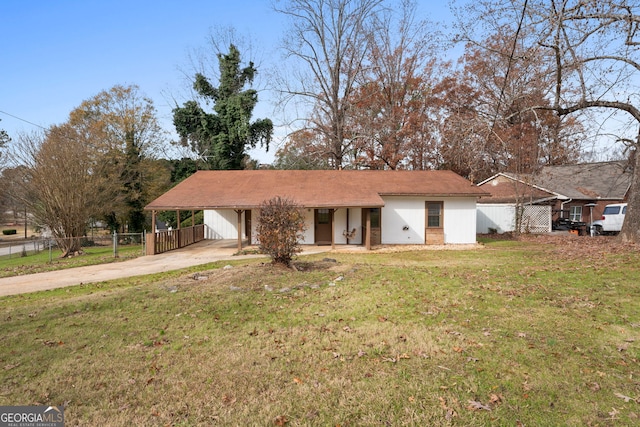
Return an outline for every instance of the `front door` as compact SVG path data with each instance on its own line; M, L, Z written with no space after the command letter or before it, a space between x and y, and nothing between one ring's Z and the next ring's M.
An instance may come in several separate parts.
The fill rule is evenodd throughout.
M368 209L362 209L362 222L364 231L363 236L364 236L363 243L365 242L366 238L366 215L368 214L370 218L370 226L371 230L370 243L372 246L381 244L381 208L372 208Z
M315 226L315 243L319 245L330 245L332 242L331 234L332 230L331 217L331 213L330 209L315 209L315 218L314 222Z

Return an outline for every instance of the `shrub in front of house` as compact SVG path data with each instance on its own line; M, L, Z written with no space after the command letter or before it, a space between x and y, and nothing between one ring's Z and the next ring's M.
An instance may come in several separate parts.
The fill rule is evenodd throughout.
M2 230L3 235L13 235L17 234L17 230L15 229L4 229L6 230Z
M303 236L305 229L305 222L304 213L301 207L293 201L279 196L263 202L260 206L260 211L257 226L257 237L259 241L259 247L262 252L270 256L273 262L289 266L294 255L302 250L299 243Z

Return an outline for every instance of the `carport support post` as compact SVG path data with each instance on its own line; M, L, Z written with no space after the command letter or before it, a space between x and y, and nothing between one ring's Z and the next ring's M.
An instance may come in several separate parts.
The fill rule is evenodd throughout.
M180 210L177 210L176 212L177 224L177 237L176 235L177 241L177 248L181 248L182 247L181 242L181 233L180 228L181 230L181 225Z
M242 232L241 234L242 228L241 229L242 223L242 214L243 210L234 210L237 214L237 234L238 242L237 240L238 249L239 253L242 249Z
M113 234L113 252L114 258L118 258L118 242L117 231L114 231Z
M152 210L151 233L147 233L146 238L146 251L147 255L155 255L156 253L155 249L156 231L156 216L157 212L154 210Z

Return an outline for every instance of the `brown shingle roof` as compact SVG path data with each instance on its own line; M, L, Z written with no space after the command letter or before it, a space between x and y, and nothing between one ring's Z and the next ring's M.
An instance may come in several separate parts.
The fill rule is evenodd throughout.
M491 193L491 197L482 199L482 203L513 203L518 200L533 201L555 197L559 199L586 200L624 200L630 187L632 172L628 169L626 160L583 164L550 166L543 167L538 175L529 175L511 176L507 173L500 173L478 184L483 189Z
M276 196L286 197L305 207L327 208L348 207L377 207L385 205L381 196L388 195L455 197L480 197L488 194L469 181L450 171L364 171L342 170L245 170L241 171L200 171L191 176L146 206L146 210L191 210L224 208L245 209L258 207L262 202Z
M482 203L492 203L496 204L503 203L512 203L521 202L526 203L539 201L557 197L557 195L545 190L529 184L525 181L529 178L524 176L520 179L504 174L498 174L486 180L479 184L480 188L490 193L490 196L482 199Z

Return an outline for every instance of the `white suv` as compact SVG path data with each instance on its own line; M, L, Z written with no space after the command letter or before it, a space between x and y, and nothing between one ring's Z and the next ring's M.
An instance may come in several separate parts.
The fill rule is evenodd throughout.
M597 234L616 234L620 232L623 224L626 213L627 205L625 202L620 204L611 204L606 206L601 219L593 222L594 232Z

